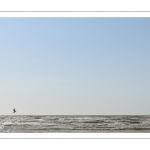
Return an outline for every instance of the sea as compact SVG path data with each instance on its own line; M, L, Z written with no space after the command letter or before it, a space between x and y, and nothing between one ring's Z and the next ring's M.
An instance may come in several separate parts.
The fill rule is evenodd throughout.
M6 116L2 115L1 117L0 115L0 133L118 133L150 133L150 116L148 115L135 116L127 115L129 116L119 115L113 115L101 116L103 115L98 116L98 115L94 116L92 115L88 116L84 115L84 116L80 115L76 116L76 115L41 115L36 116L24 115L20 115Z

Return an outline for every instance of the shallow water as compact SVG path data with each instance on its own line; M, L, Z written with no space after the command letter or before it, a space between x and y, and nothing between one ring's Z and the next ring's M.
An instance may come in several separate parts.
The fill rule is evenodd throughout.
M102 132L107 133L120 132L124 132L128 133L132 132L145 133L150 133L150 116L73 116L22 116L18 116L14 115L16 116L0 116L0 132L3 133L42 133L40 132L47 133L53 132L58 133L64 133L68 132L73 133L79 133L77 132L84 133L90 133L88 132L94 133L98 133Z

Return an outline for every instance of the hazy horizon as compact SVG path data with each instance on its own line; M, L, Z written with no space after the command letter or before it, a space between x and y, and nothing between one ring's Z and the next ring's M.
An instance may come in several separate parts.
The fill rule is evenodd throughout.
M149 115L150 111L149 107L150 103L150 54L150 32L149 28L150 24L150 18L0 18L0 92L0 115L13 115L13 108L16 108L17 112L15 115Z

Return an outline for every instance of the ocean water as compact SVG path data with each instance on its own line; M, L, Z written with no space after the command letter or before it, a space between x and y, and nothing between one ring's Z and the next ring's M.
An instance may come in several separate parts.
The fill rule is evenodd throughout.
M150 133L150 116L73 116L70 115L66 116L20 116L15 115L13 116L0 116L0 133L52 133L50 132L57 133L64 133L68 132L73 133L99 133L103 132L104 133L119 132L123 133L124 132L129 133L131 132Z

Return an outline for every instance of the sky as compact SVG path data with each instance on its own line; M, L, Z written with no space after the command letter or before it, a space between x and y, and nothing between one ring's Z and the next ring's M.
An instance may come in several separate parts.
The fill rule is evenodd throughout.
M150 27L150 18L0 18L0 115L12 115L12 109L16 107L17 115L150 115Z

